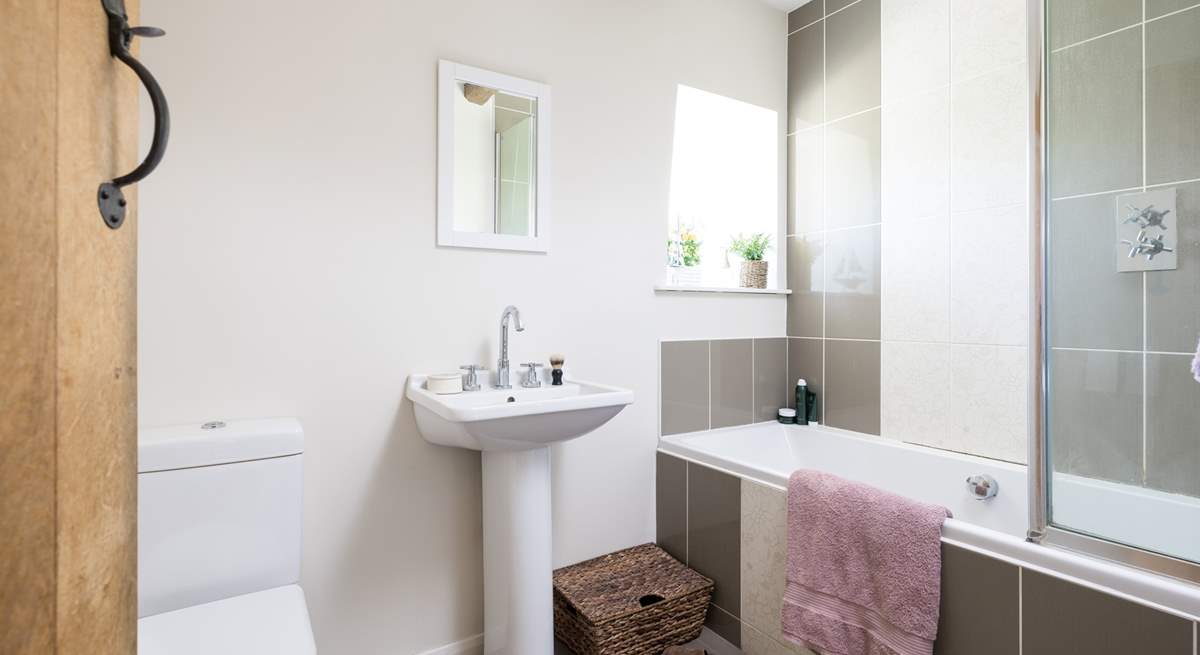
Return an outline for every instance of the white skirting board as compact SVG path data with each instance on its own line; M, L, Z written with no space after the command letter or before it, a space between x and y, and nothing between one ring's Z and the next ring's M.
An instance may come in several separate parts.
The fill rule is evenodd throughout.
M484 638L482 633L465 639L419 653L418 655L482 655L483 651Z

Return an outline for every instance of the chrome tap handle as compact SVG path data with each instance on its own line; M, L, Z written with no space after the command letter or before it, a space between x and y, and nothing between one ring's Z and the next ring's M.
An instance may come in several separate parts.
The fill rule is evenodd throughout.
M522 363L521 366L528 368L528 370L525 374L522 381L522 386L526 388L538 388L543 385L538 375L538 367L544 365L538 362Z
M477 371L483 370L483 366L471 364L459 366L461 370L467 371L463 385L463 391L476 391L480 390L480 385L477 378Z

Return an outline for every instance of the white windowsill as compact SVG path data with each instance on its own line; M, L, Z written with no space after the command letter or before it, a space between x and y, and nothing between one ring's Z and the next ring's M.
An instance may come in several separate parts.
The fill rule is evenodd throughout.
M789 295L792 293L790 289L763 289L732 287L681 286L677 285L656 285L653 289L657 292L688 292L711 293L725 293L746 294Z

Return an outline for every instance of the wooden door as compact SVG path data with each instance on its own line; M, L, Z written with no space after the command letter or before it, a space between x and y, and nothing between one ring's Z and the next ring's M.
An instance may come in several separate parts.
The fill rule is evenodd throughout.
M134 654L136 644L136 195L127 191L131 210L120 230L110 230L101 219L96 204L97 184L132 169L137 160L138 90L136 76L109 55L106 18L100 0L0 0L0 353L0 654ZM137 1L126 0L131 16Z

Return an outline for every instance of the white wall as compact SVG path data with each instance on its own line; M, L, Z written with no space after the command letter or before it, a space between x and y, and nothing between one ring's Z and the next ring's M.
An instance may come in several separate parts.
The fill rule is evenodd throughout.
M778 335L783 331L784 300L774 297L656 296L651 290L662 265L676 84L688 84L783 112L785 15L750 0L432 2L259 0L255 2L160 0L144 3L144 21L167 29L167 38L143 43L143 57L165 86L173 109L173 138L162 169L140 186L140 413L144 425L226 417L296 415L307 428L304 580L320 648L327 653L414 653L481 631L480 479L478 455L427 445L417 434L403 388L407 374L494 361L499 313L509 302L520 306L529 329L513 337L514 362L563 351L576 374L633 388L638 401L606 427L554 452L555 560L559 565L652 539L658 338ZM549 256L435 248L436 61L439 56L548 83L554 91L554 239Z

